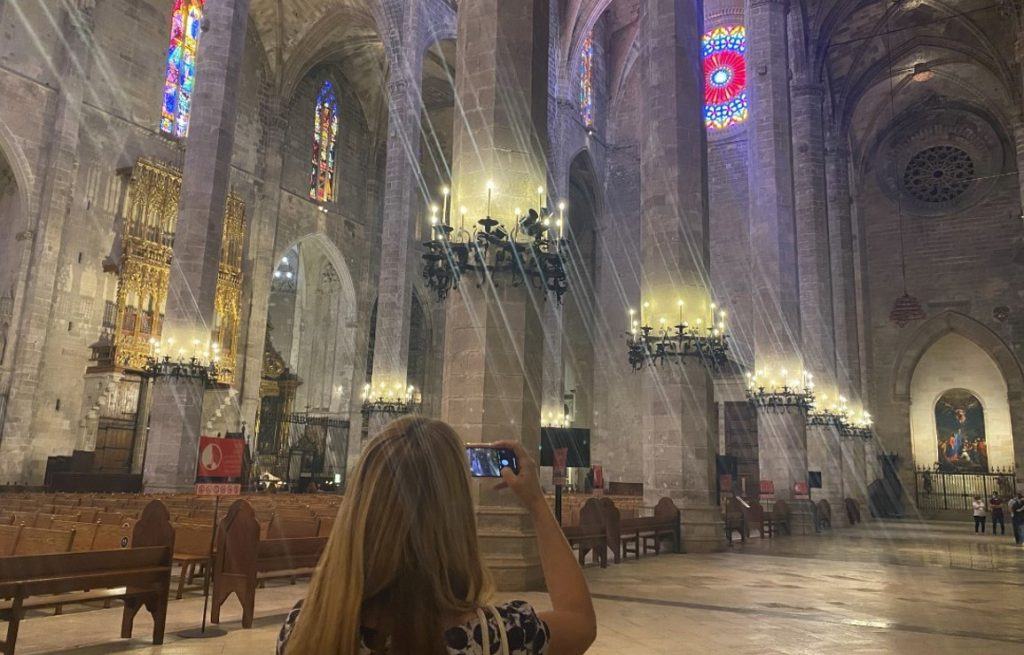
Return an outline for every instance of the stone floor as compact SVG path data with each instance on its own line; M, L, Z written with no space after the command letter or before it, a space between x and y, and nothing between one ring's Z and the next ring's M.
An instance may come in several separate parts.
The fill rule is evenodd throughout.
M727 553L706 556L664 555L588 571L599 619L599 639L590 652L600 655L707 653L886 653L915 654L1024 652L1024 553L1008 537L974 536L971 525L947 523L882 522L817 536L780 538L737 544ZM275 634L286 610L306 591L302 584L270 587L258 593L256 626L251 630L240 629L237 604L229 601L224 617L228 635L204 641L183 640L174 633L197 625L203 607L201 594L171 603L166 644L159 648L146 645L150 623L140 614L134 640L118 642L119 610L74 611L60 617L34 616L23 622L17 653L130 653L256 655L273 653ZM526 594L539 608L547 605L543 594Z

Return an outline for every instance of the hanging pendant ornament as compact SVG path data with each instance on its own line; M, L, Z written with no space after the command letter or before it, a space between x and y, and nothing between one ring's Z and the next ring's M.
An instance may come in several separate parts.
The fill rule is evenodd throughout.
M914 321L922 320L926 318L926 314L918 299L906 293L897 299L890 314L890 321L897 325L897 327L902 328Z

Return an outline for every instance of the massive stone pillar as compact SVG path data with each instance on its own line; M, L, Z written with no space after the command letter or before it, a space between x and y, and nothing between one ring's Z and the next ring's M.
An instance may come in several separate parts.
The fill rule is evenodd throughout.
M641 163L642 294L644 306L642 316L645 325L673 325L711 315L708 270L709 250L706 135L703 118L703 74L701 54L704 3L698 0L647 0L642 4L641 25L643 92ZM714 417L713 385L709 372L699 360L648 368L642 373L645 503L654 504L661 496L669 496L682 508L683 544L687 552L710 552L724 548L721 514L715 493L717 435Z
M868 498L867 487L870 482L867 461L866 445L864 441L858 438L847 438L842 440L841 444L844 492L846 497L852 498L858 501L864 518L868 517Z
M823 117L824 88L813 79L805 49L799 48L797 52L802 61L796 74L800 81L791 87L793 156L795 189L794 206L796 220L801 318L802 350L806 367L817 376L818 388L831 395L852 394L850 389L839 386L836 371L836 354L830 238ZM813 500L825 499L832 508L840 508L843 501L842 463L838 429L832 426L808 426L808 469L822 473L822 488L813 493ZM799 12L790 14L791 37L794 29L802 34L801 21L793 19ZM839 515L834 512L833 525L840 526Z
M748 84L751 120L748 128L749 156L752 292L755 299L755 357L758 370L773 370L782 381L781 370L796 371L803 369L798 261L794 192L787 30L788 0L747 0L748 70L752 71ZM773 481L776 499L792 501L794 483L807 481L807 441L805 416L800 410L792 409L780 412L762 412L758 415L760 479ZM801 531L806 530L807 508L796 502L793 507Z
M241 414L251 446L255 448L255 428L260 405L260 392L268 325L268 316L273 270L276 265L275 253L277 220L280 207L285 127L281 98L275 95L266 102L261 112L261 121L264 126L264 145L259 163L258 178L264 182L257 185L255 205L250 223L245 284L250 293L242 295L249 298L248 318L242 351L245 359L243 367Z
M389 77L387 81L388 127L383 218L372 383L375 388L383 387L401 395L406 391L413 287L412 283L416 265L420 260L412 247L414 220L427 220L427 209L419 183L421 103L421 70L422 60L417 27L418 3L408 3L399 10L399 3L394 3L394 11L388 15L392 23L385 49L388 57ZM371 417L370 432L374 433L393 417L376 414ZM440 199L440 189L427 190Z
M207 6L205 23L210 27L202 36L198 56L197 83L184 164L180 209L176 230L165 319L162 332L164 341L171 338L188 349L191 342L209 343L215 324L215 299L219 270L225 206L230 181L240 74L244 52L249 0L221 0ZM161 378L156 380L153 389L150 435L147 442L144 481L147 492L183 491L191 488L195 478L198 442L202 425L204 384L202 380Z
M65 222L72 211L79 166L78 151L83 100L91 56L94 2L90 0L61 4L66 10L58 27L63 48L54 59L60 86L47 107L48 137L40 158L38 216L33 221L33 229L17 236L30 251L23 293L18 294L12 322L14 338L9 394L0 432L0 480L41 485L47 456L53 454L44 435L33 434L36 395L43 373L41 369L55 298L55 290Z
M549 29L547 0L472 0L459 5L456 92L460 114L456 117L453 147L453 206L467 208L465 229L474 230L476 221L489 214L509 229L515 209L536 206L536 189L546 184L543 140L546 130ZM544 301L527 283L515 287L507 277L477 281L475 274L468 274L447 301L444 386L441 415L468 441L518 440L530 452L536 452L539 438L544 350L539 318ZM528 517L508 495L494 492L491 484L478 484L479 503L478 520L484 556L502 589L538 588L543 581ZM453 215L454 228L462 225L459 214Z
M861 394L861 366L855 273L853 232L848 161L849 153L835 133L830 131L826 144L826 176L827 184L829 235L831 258L837 373L838 386L857 397Z

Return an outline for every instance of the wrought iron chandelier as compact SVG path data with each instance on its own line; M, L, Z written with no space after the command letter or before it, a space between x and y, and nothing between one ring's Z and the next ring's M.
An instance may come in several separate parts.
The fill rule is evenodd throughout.
M673 326L669 326L666 319L662 318L657 329L649 325L640 325L640 321L634 319L635 311L630 309L630 329L627 340L629 363L634 371L639 371L648 365L658 366L670 361L683 362L687 358L695 358L709 368L716 370L727 361L729 346L725 323L726 313L719 310L715 303L710 304L711 318L706 324L702 318L695 319L692 324L682 318L684 304L681 299L678 303L679 311L679 322Z
M767 369L747 374L747 398L750 403L760 409L782 412L793 409L808 413L814 406L815 401L813 375L803 370L795 377L786 369L781 369L776 375Z
M414 386L403 387L399 382L393 385L382 384L375 387L367 382L363 389L361 414L367 416L376 414L383 415L401 416L413 413L418 409L421 402L421 396Z
M444 300L452 289L457 289L463 277L470 272L476 273L477 286L481 287L489 279L493 281L500 276L509 278L514 287L528 282L533 288L554 294L559 303L569 286L563 256L570 244L563 234L566 205L560 202L558 215L546 207L527 210L525 214L518 208L514 210L516 217L511 230L490 215L490 198L494 184L488 183L488 206L486 216L478 221L475 231L465 228L466 211L462 209L462 223L458 229L450 224L448 192L445 188L444 220L438 219L437 206L433 207L431 222L432 240L425 242L423 277L428 287L436 293L439 300ZM543 189L538 189L538 195L543 198Z
M193 341L191 354L187 355L182 347L174 351L175 339L169 338L166 343L154 339L150 341L151 352L146 358L143 373L146 377L153 379L166 378L174 380L201 380L207 386L216 385L220 373L219 364L220 360L218 344L206 344L201 349L199 340ZM167 353L164 349L171 349L174 355Z
M859 438L865 440L869 440L873 437L872 418L868 412L863 410L854 413L849 409L847 397L840 394L830 401L828 394L822 394L820 400L814 401L807 415L807 425L812 426L826 426L836 428L840 436L846 438Z

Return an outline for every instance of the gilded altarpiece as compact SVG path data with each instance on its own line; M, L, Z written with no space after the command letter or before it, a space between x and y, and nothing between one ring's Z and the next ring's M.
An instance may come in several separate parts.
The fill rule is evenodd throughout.
M114 360L116 365L131 370L143 370L152 351L153 342L160 339L168 292L170 269L181 188L181 171L148 159L140 159L131 171L125 199L114 340ZM220 347L219 383L229 385L235 383L234 365L237 360L237 345L240 322L243 254L245 234L245 202L232 193L226 203L220 269L215 301L216 323L211 339Z

